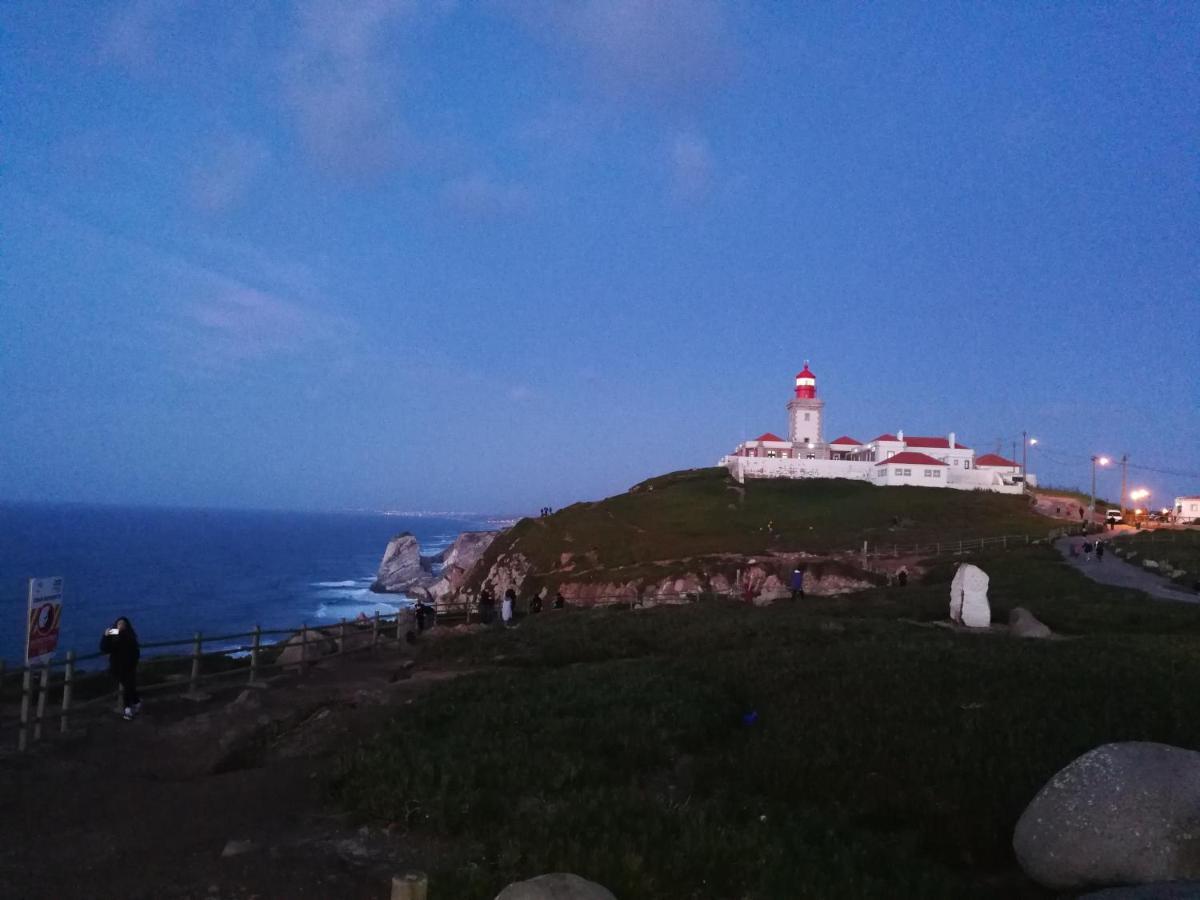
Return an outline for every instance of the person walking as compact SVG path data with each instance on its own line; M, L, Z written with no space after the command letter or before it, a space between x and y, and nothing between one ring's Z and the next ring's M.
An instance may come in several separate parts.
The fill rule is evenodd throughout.
M1090 561L1093 548L1091 541L1085 540L1083 543L1084 561L1086 562Z
M129 619L120 616L102 636L99 647L100 652L109 654L109 671L117 681L123 693L123 716L127 721L132 719L141 711L141 701L136 685L137 668L140 657L140 647L136 633Z
M502 603L501 614L502 622L505 627L509 626L513 618L516 595L513 589L509 588L505 593Z
M1102 561L1106 547L1103 541L1098 540L1095 545L1096 559L1098 563Z
M790 583L791 591L791 599L794 601L805 599L804 590L804 579L805 571L803 566L794 569L792 574Z
M553 608L557 610L565 609L565 600L560 591L556 591L555 597L553 603Z
M901 566L896 575L897 584L901 587L905 587L908 582L908 571L905 566Z

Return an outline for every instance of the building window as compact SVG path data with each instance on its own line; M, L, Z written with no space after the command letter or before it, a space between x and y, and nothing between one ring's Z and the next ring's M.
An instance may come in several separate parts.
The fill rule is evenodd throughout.
M806 412L804 414L804 421L810 421L810 413Z
M965 469L969 469L970 467L970 461L964 459L963 462L963 468Z
M940 478L940 470L934 469L936 470L932 470L932 476L935 478Z

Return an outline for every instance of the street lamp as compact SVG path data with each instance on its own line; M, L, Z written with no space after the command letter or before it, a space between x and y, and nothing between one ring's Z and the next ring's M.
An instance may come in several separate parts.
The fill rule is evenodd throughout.
M1027 474L1027 451L1029 447L1037 445L1038 439L1028 437L1027 432L1022 431L1023 441L1022 466L1022 479L1026 486L1028 481Z
M1096 465L1107 466L1111 460L1108 457L1104 456L1091 455L1092 468L1091 501L1089 509L1089 513L1094 513L1095 507L1096 481Z

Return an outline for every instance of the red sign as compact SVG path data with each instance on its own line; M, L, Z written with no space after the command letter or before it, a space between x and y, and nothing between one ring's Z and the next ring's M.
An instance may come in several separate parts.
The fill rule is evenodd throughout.
M57 647L61 623L63 584L63 578L30 578L29 583L29 597L27 633L26 664L31 665L46 661L52 657Z

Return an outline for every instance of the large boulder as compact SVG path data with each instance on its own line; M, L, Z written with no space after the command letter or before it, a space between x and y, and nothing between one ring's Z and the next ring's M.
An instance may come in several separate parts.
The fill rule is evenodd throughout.
M1016 607L1010 612L1009 623L1010 634L1017 637L1032 638L1048 638L1053 636L1051 629L1039 620L1029 611L1021 607Z
M299 666L302 662L311 664L324 656L337 652L337 642L326 633L319 629L307 629L307 631L296 632L282 642L282 649L276 663L283 667Z
M988 628L991 623L991 615L987 597L989 577L979 568L971 564L960 564L952 581L950 601L950 617L953 622L972 628Z
M371 587L372 591L384 593L403 593L412 588L432 580L422 564L419 545L416 538L410 532L404 532L389 541L378 570L376 580Z
M1052 777L1031 802L1018 820L1012 841L1019 864L1029 877L1048 888L1062 891L1121 884L1138 884L1200 878L1200 753L1150 741L1105 744L1084 754Z
M570 873L551 873L508 885L497 895L496 900L616 900L615 895L601 885Z
M449 548L443 552L441 561L445 567L456 566L465 572L470 570L482 557L484 553L501 532L495 531L483 531L481 532L462 532Z

